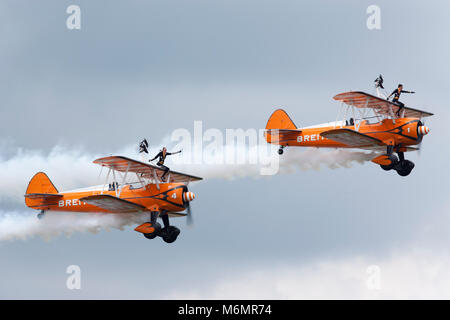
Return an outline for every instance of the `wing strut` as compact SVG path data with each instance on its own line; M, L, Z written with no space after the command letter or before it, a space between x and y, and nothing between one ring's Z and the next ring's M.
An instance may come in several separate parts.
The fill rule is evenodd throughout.
M158 191L159 189L160 191L158 176L157 178L156 171L157 170L153 170L153 174Z
M129 171L130 163L128 163L127 168L124 175L122 180L122 184L120 185L118 189L119 189L118 192L118 197L120 197L120 195L124 185L125 185L128 172Z
M105 189L107 181L108 183L109 176L111 172L112 168L110 167L107 174L102 190L101 193L102 195Z

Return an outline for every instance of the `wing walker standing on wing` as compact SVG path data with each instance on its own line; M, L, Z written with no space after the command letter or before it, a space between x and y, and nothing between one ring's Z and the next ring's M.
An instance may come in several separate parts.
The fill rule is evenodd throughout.
M408 93L412 94L416 93L413 91L409 91L403 90L403 85L401 84L399 84L397 88L387 97L388 102L390 98L390 97L394 95L392 102L395 104L399 105L401 107L397 112L397 116L400 116L400 113L405 105L401 102L399 100L401 93Z
M161 177L162 181L164 181L166 175L170 170L166 165L165 167L164 162L167 156L177 154L182 152L182 150L177 151L172 153L168 152L167 151L166 147L161 148L163 149L152 159L148 161L150 162L155 160L155 159L159 157L157 164L163 171L164 169L164 173Z
M279 154L283 154L283 149L288 146L335 148L356 148L385 152L371 160L385 170L394 170L401 176L408 176L414 167L414 162L405 159L404 152L418 150L424 136L429 133L429 128L425 126L422 119L434 115L429 112L408 107L398 101L401 93L414 93L408 91L404 91L400 85L391 95L395 93L394 102L388 101L379 89L383 87L383 79L381 75L375 80L377 96L359 91L349 91L337 95L333 98L343 104L338 118L343 115L343 120L306 127L298 128L283 109L279 109L274 112L267 122L265 136L268 143L280 145ZM350 122L346 119L350 115ZM368 117L372 111L373 116ZM375 118L375 122L369 121Z
M59 192L44 172L37 173L30 181L25 194L25 202L28 207L41 211L38 217L42 217L46 211L56 211L135 214L144 214L149 216L149 221L135 228L135 231L142 233L147 239L153 239L159 236L167 243L174 242L180 233L179 229L169 224L169 217L187 216L188 223L192 223L192 213L190 209L190 203L196 195L188 190L188 184L193 181L198 181L202 178L182 173L171 171L163 183L162 178L167 172L158 167L122 156L111 156L97 159L93 162L109 169L106 178L104 185L96 186L63 192ZM158 217L162 220L163 226L157 222ZM109 182L109 188L105 187ZM112 184L110 181L112 173Z

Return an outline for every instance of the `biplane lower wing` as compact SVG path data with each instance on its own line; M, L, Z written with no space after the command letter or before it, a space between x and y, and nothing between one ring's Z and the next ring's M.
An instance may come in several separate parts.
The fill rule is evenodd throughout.
M80 198L80 200L89 204L94 205L98 207L115 213L128 213L145 212L149 210L145 207L140 205L126 200L109 195L96 195ZM177 212L168 212L169 217L183 217L187 216L187 213Z
M334 130L329 130L321 133L320 135L324 137L346 145L351 147L360 148L369 148L382 146L386 145L382 141L377 139L350 129L332 129Z
M135 173L145 178L153 179L157 178L160 180L165 171L158 167L122 156L110 156L108 157L100 158L93 161L95 163L109 168L118 171L128 173ZM202 180L202 178L178 172L170 170L168 177L170 174L170 182L179 183L185 183Z
M168 212L169 217L184 217L188 215L187 213L172 212Z
M296 142L298 136L301 132L301 130L293 129L268 129L270 130L266 130L266 136L268 139L270 143L284 143L288 144L290 142Z
M103 194L105 195L94 195L81 198L79 200L87 203L109 211L116 213L128 213L141 212L148 211L147 208L138 204L122 199L109 195Z
M364 92L358 91L351 91L349 92L340 93L332 98L338 101L341 101L346 104L358 108L372 108L378 113L382 115L389 116L399 116L398 113L403 114L404 117L408 117L419 118L431 116L434 114L432 113L417 109L411 108L406 106L402 108L398 105L390 101L372 95Z

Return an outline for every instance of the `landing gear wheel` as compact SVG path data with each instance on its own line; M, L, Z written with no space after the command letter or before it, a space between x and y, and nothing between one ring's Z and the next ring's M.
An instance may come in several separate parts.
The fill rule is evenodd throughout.
M395 169L400 176L408 176L411 172L414 167L415 166L413 162L408 160L404 160L399 163Z
M38 219L40 220L44 218L45 216L45 212L46 211L42 210L41 211L37 216Z
M394 167L399 163L398 157L393 154L389 155L387 155L387 156L391 162L391 164L387 165L380 165L380 167L384 170L388 171L395 168Z
M284 151L281 147L278 151L278 154L281 155L282 155Z
M148 239L153 239L157 237L160 234L161 230L161 225L157 222L152 225L155 229L155 231L151 233L144 233L143 235Z
M169 226L167 227L162 229L160 233L160 235L165 242L168 243L173 243L177 238L180 233L180 231L177 227L173 226Z

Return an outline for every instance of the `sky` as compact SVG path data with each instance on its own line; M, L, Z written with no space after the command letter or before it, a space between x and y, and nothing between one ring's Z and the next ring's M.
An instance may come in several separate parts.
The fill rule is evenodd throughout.
M6 0L0 3L0 299L171 299L196 298L349 299L450 298L449 212L447 160L450 154L442 144L450 139L446 124L450 43L444 32L450 28L448 1L413 3L406 1L160 1L52 1L38 2ZM268 177L251 174L247 165L231 178L219 174L189 187L197 195L193 204L195 227L187 228L184 219L172 219L182 232L171 246L158 239L150 241L133 231L134 226L76 228L69 222L61 223L61 234L39 236L34 218L37 213L25 207L22 196L33 173L44 170L60 191L99 183L99 169L92 162L96 157L119 153L133 155L135 145L145 136L150 141L152 155L164 144L173 147L169 137L176 128L193 131L194 121L202 121L204 129L263 128L274 109L283 107L299 127L335 120L339 108L332 96L351 89L373 93L373 80L381 73L388 91L400 83L417 94L401 96L406 104L436 114L425 122L432 130L424 139L421 152L406 154L416 165L410 176L404 178L368 162L352 162L334 169L323 162L319 169L309 164L324 157L336 161L334 152L318 157L315 151L286 149L285 155L294 166L281 162L280 174ZM81 8L81 30L66 28L67 6L74 4ZM78 265L81 269L81 290L67 290L67 266ZM376 4L381 10L381 30L368 30L366 7ZM379 267L380 288L368 288L371 266ZM23 230L21 239L5 237L12 230ZM202 168L185 165L182 171L200 173Z

